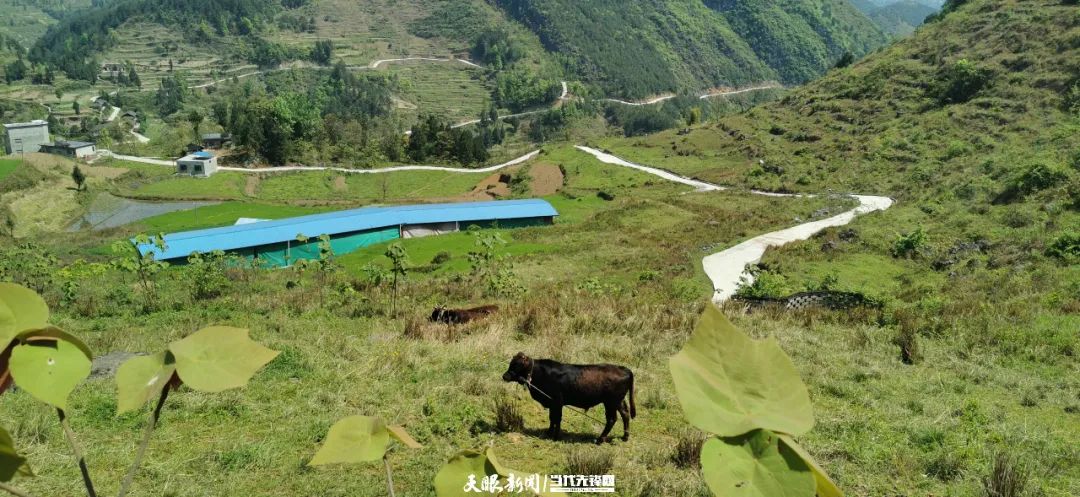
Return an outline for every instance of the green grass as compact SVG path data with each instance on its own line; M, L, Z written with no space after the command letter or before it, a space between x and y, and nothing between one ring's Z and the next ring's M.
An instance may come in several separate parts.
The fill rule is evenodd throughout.
M13 173L18 168L21 163L21 161L14 159L0 159L0 182L9 175Z
M191 302L192 274L177 266L156 277L159 307L144 316L133 310L140 297L113 271L78 286L80 297L68 304L54 304L54 322L85 338L98 354L114 350L154 350L209 321L251 328L255 338L285 353L243 389L212 396L185 389L172 396L150 451L150 462L137 478L138 492L157 492L156 473L187 474L192 467L214 475L213 481L180 477L168 485L180 493L197 487L225 494L289 495L298 493L383 495L381 467L301 470L332 422L348 414L378 415L404 426L426 446L422 451L393 450L390 456L399 493L430 496L434 472L457 450L493 442L505 463L540 472L560 472L569 449L579 447L578 442L556 443L537 438L534 432L545 424L543 410L497 379L513 350L572 361L609 361L631 365L639 379L638 416L630 444L619 444L615 462L621 489L630 494L652 480L664 494L699 492L703 484L694 471L671 468L664 456L684 425L662 360L679 347L709 285L696 270L702 245L730 240L785 224L829 202L823 199L774 199L727 192L679 195L689 189L648 180L639 173L608 175L604 170L616 168L569 149L553 149L543 158L567 167L569 193L548 197L562 214L554 226L502 231L508 243L498 250L528 293L520 299L483 295L484 285L469 278L468 252L477 249L469 233L402 241L415 267L427 265L438 252L449 251L451 260L434 270L413 269L400 292L405 319L388 317L389 288L363 288L361 267L371 262L385 266L384 244L335 258L344 270L320 284L319 275L307 272L299 289L287 290L286 281L298 278L294 271L231 271L227 289L220 299ZM101 489L113 489L130 454L116 442L139 431L139 415L116 417L112 383L96 380L81 386L72 399L71 416ZM63 439L47 411L21 391L0 398L0 407L13 415L10 429L40 476L17 483L39 494L76 493L78 483L64 469ZM445 328L430 327L427 341L403 338L405 321L427 314L435 303L461 304L498 302L506 311L486 324L459 330L457 340L441 343ZM509 395L524 415L529 432L497 435L489 430L491 397ZM515 306L535 306L552 317L522 333ZM230 204L200 209L200 213L265 214L272 207ZM564 425L574 441L599 429L568 414ZM603 178L619 178L614 201L599 200L592 189ZM145 222L160 227L187 227L184 213L157 217ZM362 288L357 295L337 292L350 281ZM656 277L641 279L647 268ZM238 435L224 438L222 429Z
M175 267L156 277L157 306L145 315L136 310L141 297L125 276L112 271L76 287L79 297L65 304L58 288L48 288L55 323L84 338L96 352L152 350L210 323L249 327L256 339L284 353L245 388L214 395L183 389L171 396L135 491L149 494L164 489L166 473L171 492L208 491L225 495L383 495L383 471L378 465L311 470L304 467L333 421L351 414L377 415L405 427L426 447L419 451L394 448L389 457L399 494L431 495L430 481L440 466L457 450L492 443L505 465L543 473L563 472L571 450L612 451L619 494L697 495L705 491L698 471L673 467L669 455L686 424L673 391L665 360L682 346L710 288L699 268L701 257L754 235L786 227L824 207L846 208L838 198L766 198L736 191L700 193L600 162L567 147L549 147L541 159L567 170L565 193L547 197L562 214L553 226L504 231L503 263L528 292L515 298L490 295L468 275L468 253L476 248L468 233L403 241L414 267L400 290L401 319L388 316L390 288L369 286L360 268L369 263L387 265L383 244L335 258L343 270L324 279L316 272L231 270L221 298L192 301L193 274ZM975 367L950 335L930 329L920 338L926 359L918 366L903 366L892 342L892 324L840 314L784 315L734 312L736 322L757 336L775 336L795 361L811 391L818 427L801 440L849 494L877 495L890 492L976 496L991 450L1009 444L1043 470L1039 485L1048 496L1068 495L1075 479L1067 408L1075 405L1075 386L1053 380L1067 373L1054 357L1073 340L1061 333L1078 325L1043 313L1030 332L1044 341L1014 340L1016 360L991 353ZM633 423L631 442L596 448L588 440L600 427L571 413L563 419L570 441L556 443L536 437L546 423L545 413L521 391L498 380L510 355L518 351L571 362L613 362L635 370L639 416ZM865 256L853 247L888 247L897 221L922 222L927 214L905 207L894 218L878 214L855 221L858 239L837 249L854 258L815 255L836 233L766 255L771 264L794 260L790 274L813 279L831 270L817 261L848 264L841 278L917 291L927 283L893 283L898 272L910 273L918 262ZM114 416L114 387L105 379L81 385L71 400L71 417L100 488L110 492L120 478L141 425L139 415ZM12 415L8 428L39 476L15 483L41 495L75 494L80 490L52 413L21 391L0 397L0 408ZM459 328L448 342L446 328L421 324L433 305L476 305L497 302L505 310L485 323ZM525 433L492 433L494 396L508 396L525 418ZM230 203L217 207L224 218L251 213L266 214L279 207ZM983 343L1021 332L1014 325L987 335L962 331L968 343ZM157 226L188 227L182 213L148 220ZM422 269L441 251L450 252L450 261L435 269ZM403 337L409 321L426 339ZM150 181L157 169L130 173ZM599 189L615 195L611 202L598 199ZM79 246L70 236L57 247Z

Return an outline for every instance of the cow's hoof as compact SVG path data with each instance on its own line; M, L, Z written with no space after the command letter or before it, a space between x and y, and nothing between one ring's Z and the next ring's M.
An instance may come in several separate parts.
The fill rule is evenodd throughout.
M622 437L622 441L626 442L628 441L630 437L629 434L624 434Z
M597 445L601 445L607 442L607 439L602 437L598 438L595 442Z

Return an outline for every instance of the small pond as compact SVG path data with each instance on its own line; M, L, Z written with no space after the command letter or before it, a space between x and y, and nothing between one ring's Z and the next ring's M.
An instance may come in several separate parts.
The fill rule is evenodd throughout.
M96 231L123 226L146 218L177 211L187 210L220 203L212 201L178 201L160 202L132 200L103 193L96 196L84 216L67 228L69 232L84 230L91 230Z

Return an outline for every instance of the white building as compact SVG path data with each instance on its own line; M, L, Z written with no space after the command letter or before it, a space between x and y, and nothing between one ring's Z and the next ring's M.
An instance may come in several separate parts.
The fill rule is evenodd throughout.
M4 124L4 149L6 154L13 154L32 153L39 152L42 145L49 143L50 139L47 122L43 120L36 120L31 122Z
M208 177L216 172L218 166L216 157L209 152L196 152L177 160L177 173L181 175L197 177Z
M74 141L58 141L54 143L48 143L41 145L40 152L64 156L72 158L79 159L94 155L96 151L95 143Z

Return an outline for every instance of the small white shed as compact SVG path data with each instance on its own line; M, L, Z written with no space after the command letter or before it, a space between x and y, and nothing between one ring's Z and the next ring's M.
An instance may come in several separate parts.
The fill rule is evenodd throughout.
M218 166L217 157L207 152L195 152L176 161L177 167L177 174L196 177L209 177L217 171Z

